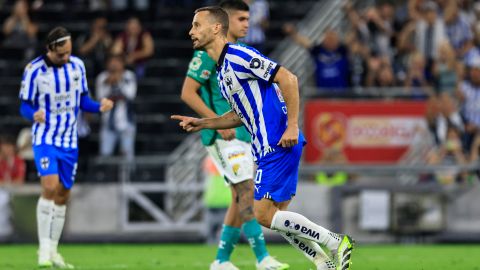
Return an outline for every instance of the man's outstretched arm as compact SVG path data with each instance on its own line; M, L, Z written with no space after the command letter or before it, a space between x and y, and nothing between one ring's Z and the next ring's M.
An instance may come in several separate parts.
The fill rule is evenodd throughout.
M241 121L237 114L232 111L229 111L221 116L213 118L195 118L186 116L176 115L172 115L170 119L178 120L180 121L179 125L188 132L195 132L204 129L229 129L238 127L242 125Z

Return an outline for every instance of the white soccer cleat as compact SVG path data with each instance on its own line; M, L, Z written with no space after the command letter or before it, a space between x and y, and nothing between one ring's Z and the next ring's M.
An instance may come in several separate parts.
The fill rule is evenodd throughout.
M223 262L221 264L219 260L215 260L210 266L209 270L239 270L239 268L238 268L229 261Z
M38 268L42 269L45 268L51 268L53 267L53 263L49 260L45 261L41 261L39 260L38 264Z
M278 261L273 257L271 256L266 256L261 262L256 264L256 269L259 270L284 270L289 269L289 265Z
M51 260L53 264L54 267L61 269L74 269L74 266L65 262L64 258L58 253L55 253L51 255Z
M53 264L50 258L50 252L48 251L39 249L38 252L38 267L41 268L50 268L54 265Z

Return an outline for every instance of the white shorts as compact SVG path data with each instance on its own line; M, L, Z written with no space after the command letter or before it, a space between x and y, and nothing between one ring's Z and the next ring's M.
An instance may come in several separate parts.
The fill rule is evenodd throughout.
M206 147L208 152L221 175L225 177L228 184L236 184L248 180L253 179L254 171L254 166L253 157L251 151L251 144L235 139L231 141L228 141L217 139L214 144Z

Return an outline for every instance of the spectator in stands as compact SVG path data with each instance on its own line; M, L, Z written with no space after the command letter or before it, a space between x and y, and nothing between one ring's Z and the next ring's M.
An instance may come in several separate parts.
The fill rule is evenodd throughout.
M424 5L426 1L427 0L408 0L407 6L408 10L409 18L416 21L417 20L419 20L423 17Z
M350 71L349 69L350 79L350 83L351 87L358 88L365 86L365 82L367 71L367 60L369 57L369 52L368 47L365 46L360 42L355 39L355 36L348 40L344 43L349 44L349 63Z
M477 104L480 104L480 56L468 63L469 65L468 79L461 83L459 87L457 92L457 96L462 103L463 111L465 122L465 132L472 137L480 130L480 106ZM467 142L466 147L470 149L470 143Z
M97 76L100 71L104 70L104 65L106 61L107 56L110 52L113 40L107 28L108 22L105 17L98 17L92 22L91 29L88 33L81 36L77 39L78 48L79 55L83 56L83 60L87 59L93 62L94 66L93 74Z
M373 57L368 60L368 72L366 78L366 87L392 87L396 85L395 77L393 71L391 63L389 62L387 58Z
M426 59L426 63L427 71L431 69L432 63L438 58L438 47L443 40L447 39L446 34L445 25L442 19L438 15L438 5L432 1L427 1L422 6L423 15L418 19L414 20L405 27L399 35L398 47L400 51L404 51L409 52L418 51L424 55Z
M446 6L445 7L443 16L445 21L446 26L446 30L447 36L456 53L457 57L462 58L467 52L473 48L473 35L471 30L471 26L468 20L464 15L459 12L459 7L457 1L445 1Z
M356 31L359 41L370 48L372 54L385 58L391 61L393 54L391 43L391 39L394 33L393 30L394 8L390 3L384 2L376 7L368 8L364 15L362 16L354 9L351 3L347 1L344 7L344 9L353 28Z
M102 115L102 124L100 136L100 154L104 156L108 156L113 154L117 141L120 141L121 154L131 161L134 157L134 149L136 130L133 103L136 96L137 88L137 84L135 74L131 71L125 69L125 58L121 55L113 55L108 59L107 66L107 70L98 75L96 82L97 99L108 98L113 100L115 105L111 111Z
M408 67L407 70L407 75L405 80L404 85L411 93L413 95L420 95L425 94L423 90L427 88L429 84L426 77L426 64L424 56L419 52L415 52L410 54Z
M333 30L329 29L324 34L323 41L319 44L314 44L314 42L307 37L299 33L295 27L291 24L286 24L283 29L285 33L291 37L296 43L308 50L312 56L315 63L316 69L315 75L316 79L316 83L318 88L327 90L331 93L338 92L345 92L349 84L348 50L339 40L338 34Z
M427 162L430 165L463 165L467 164L467 159L463 152L462 144L460 138L461 132L453 126L449 126L447 130L447 140L437 149L432 150L429 154ZM461 182L467 178L468 174L457 169L444 169L442 170L437 170L434 174L435 180L443 184L451 184L457 182Z
M128 66L133 68L138 78L144 77L145 71L145 61L152 56L154 52L154 44L153 39L150 33L142 28L141 22L135 17L131 17L126 23L124 32L120 33L116 39L113 46L112 51L113 54L122 54L126 55L126 62Z
M266 38L265 31L269 25L269 3L265 0L244 0L245 3L249 5L249 10L250 14L249 21L249 27L247 35L245 38L241 39L241 41L255 48L264 54L265 46L265 42Z
M35 47L37 43L37 37L38 27L30 18L28 13L29 11L29 6L27 0L17 0L13 8L12 14L4 21L3 28L3 32L5 39L3 42L3 46L10 48L24 49L24 59L29 59L34 56L35 51Z
M462 73L462 65L457 63L456 58L455 51L447 40L444 40L438 47L438 52L439 58L434 62L433 69L433 74L434 82L436 93L441 94L448 94L449 96L453 96L454 92L457 87L459 75Z
M20 184L24 183L25 179L25 175L26 169L25 161L17 154L16 149L15 142L13 138L9 136L3 136L0 140L0 184Z

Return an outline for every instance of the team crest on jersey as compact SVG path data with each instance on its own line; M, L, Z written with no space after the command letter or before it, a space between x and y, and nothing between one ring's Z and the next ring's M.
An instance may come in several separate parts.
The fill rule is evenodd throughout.
M208 70L203 70L200 76L201 78L205 79L209 79L209 78L211 74L212 73Z
M189 68L194 71L197 71L200 67L202 63L202 62L201 58L197 57L193 57L189 65Z
M232 166L233 173L237 176L240 168L240 164L237 163Z
M42 157L40 160L40 162L41 168L45 170L48 169L49 165L50 162L48 157Z

